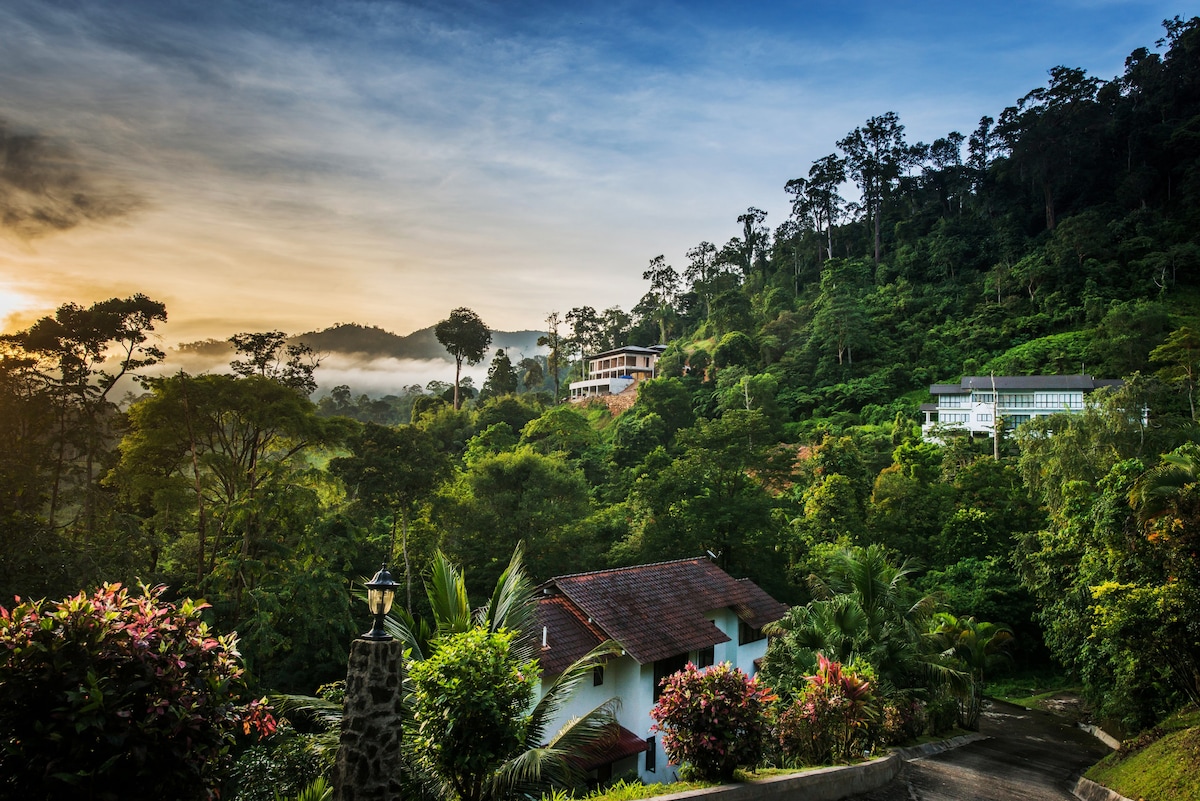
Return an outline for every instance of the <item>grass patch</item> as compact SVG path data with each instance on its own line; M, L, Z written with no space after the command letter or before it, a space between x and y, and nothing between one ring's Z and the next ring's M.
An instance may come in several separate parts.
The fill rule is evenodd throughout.
M1059 693L1080 693L1080 688L1068 677L1060 674L1038 672L1013 675L990 681L987 690L988 697L1033 709L1040 708L1038 702L1048 699Z
M1200 709L1192 707L1181 711L1123 744L1122 749L1106 757L1086 772L1086 777L1130 798L1145 798L1157 801L1196 801L1196 788L1200 786Z

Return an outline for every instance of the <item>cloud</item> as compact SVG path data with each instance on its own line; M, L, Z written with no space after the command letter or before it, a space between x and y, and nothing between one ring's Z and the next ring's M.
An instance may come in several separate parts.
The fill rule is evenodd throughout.
M127 216L143 206L143 200L135 194L112 184L100 175L91 173L89 167L64 143L51 140L39 134L14 132L4 120L0 118L0 226L23 239L33 239L72 229L87 223L100 223Z

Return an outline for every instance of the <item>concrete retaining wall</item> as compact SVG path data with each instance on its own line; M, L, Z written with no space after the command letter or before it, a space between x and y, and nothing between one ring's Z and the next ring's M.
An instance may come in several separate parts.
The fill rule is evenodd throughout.
M1073 790L1073 794L1082 801L1130 801L1132 800L1102 785L1080 776Z
M802 773L768 778L760 781L695 790L655 797L654 801L679 801L702 798L706 801L834 801L851 795L873 791L889 783L898 776L904 760L898 753L892 754L855 765L820 768Z

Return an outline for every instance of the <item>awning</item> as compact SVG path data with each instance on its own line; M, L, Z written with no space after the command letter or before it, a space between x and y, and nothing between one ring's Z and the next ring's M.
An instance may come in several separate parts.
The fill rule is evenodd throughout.
M583 749L578 757L578 761L582 770L590 770L629 757L647 750L647 743L642 737L619 725L616 740L608 740L591 748Z

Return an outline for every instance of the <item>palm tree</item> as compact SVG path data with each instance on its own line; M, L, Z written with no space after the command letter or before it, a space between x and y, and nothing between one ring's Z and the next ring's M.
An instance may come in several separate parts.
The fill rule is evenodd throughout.
M945 612L935 614L930 638L942 649L943 656L952 659L964 667L971 677L970 687L959 693L960 725L971 730L978 729L978 719L981 712L985 685L985 672L995 665L1012 659L1006 649L1013 639L1013 633L1007 626L988 622L979 622L972 616L957 617Z
M837 553L824 577L811 576L808 582L815 599L804 607L795 607L780 621L768 628L767 634L779 635L769 648L766 671L779 684L771 684L779 691L801 686L797 673L815 669L817 652L844 664L861 657L875 668L884 695L918 685L952 683L962 677L929 650L924 634L938 601L929 595L913 600L907 577L916 569L909 560L894 566L881 546L847 548Z

